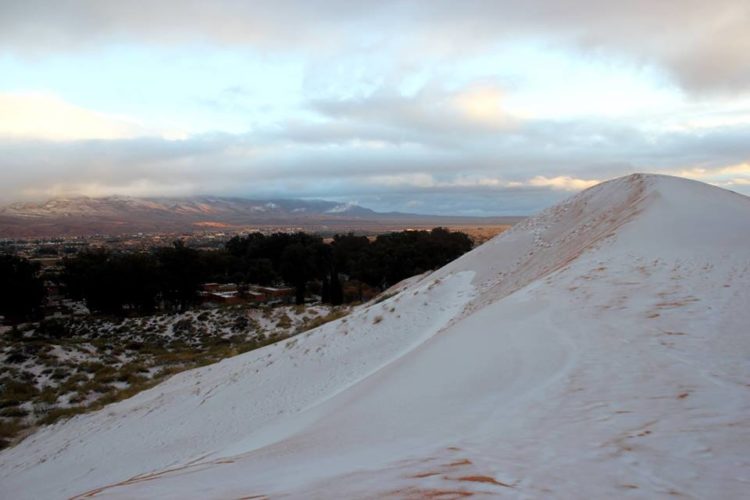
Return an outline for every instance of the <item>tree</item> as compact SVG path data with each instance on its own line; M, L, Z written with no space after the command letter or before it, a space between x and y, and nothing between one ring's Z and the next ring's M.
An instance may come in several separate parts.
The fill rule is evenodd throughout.
M9 322L14 324L22 321L36 318L41 314L45 291L42 280L38 277L39 265L23 258L9 255L0 255L0 312Z
M244 279L244 274L242 268L242 260L224 249L219 250L203 251L199 251L201 266L206 281L216 282L239 281Z
M341 305L343 302L343 288L341 283L339 279L339 274L335 268L331 270L330 296L331 304L335 306L336 305Z
M245 267L245 271L243 278L245 281L262 285L271 285L277 278L277 273L274 271L272 261L267 258L255 258L247 260Z
M362 259L366 254L370 246L370 240L365 236L356 236L351 232L345 235L335 235L331 244L333 255L333 261L334 265L339 272L350 275L354 275L361 266Z
M89 252L82 252L75 257L64 260L64 269L61 277L69 296L75 299L84 300L91 311L100 313L121 315L128 311L137 311L143 313L151 313L155 308L160 290L156 258L151 254L128 254L112 253L106 250L96 250Z
M150 254L122 254L113 259L115 286L119 286L120 291L117 295L121 305L141 313L152 313L157 305L157 299L160 289L158 277L158 264L154 255Z
M112 263L112 255L108 250L99 249L95 250L82 252L71 258L66 258L63 262L63 272L60 280L65 285L67 294L73 299L84 300L90 311L111 314L120 313L122 309L121 300L116 296L119 292Z
M328 277L324 276L322 281L321 290L321 303L331 303L331 289Z
M304 303L307 282L314 275L315 269L315 261L314 254L309 247L307 247L301 243L295 243L285 248L281 258L281 270L284 280L295 287L295 303L299 305Z
M183 241L175 241L172 247L160 248L156 253L159 269L159 279L162 296L166 304L181 311L185 311L189 306L197 302L199 289L203 279L203 268L199 252L186 246Z

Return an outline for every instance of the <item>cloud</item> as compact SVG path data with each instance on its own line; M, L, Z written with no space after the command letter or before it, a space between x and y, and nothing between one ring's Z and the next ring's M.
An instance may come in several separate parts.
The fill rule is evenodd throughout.
M546 42L550 47L565 48L593 57L605 54L641 65L655 65L669 72L682 87L691 92L747 91L750 84L750 4L743 0L719 0L708 2L701 0L633 0L626 2L603 2L595 0L571 0L553 3L543 0L534 0L520 3L509 0L479 0L457 3L446 0L437 0L423 10L421 19L424 26L430 26L434 36L443 35L448 43L458 48L471 41L476 45L490 45L504 39L536 39Z
M459 135L456 148L435 148L420 144L384 141L375 147L363 139L340 142L284 140L284 129L276 130L277 135L247 134L207 134L173 141L158 137L60 142L37 140L0 140L0 201L80 194L174 195L215 194L261 197L312 197L346 201L355 199L380 210L408 210L411 202L418 202L420 212L479 214L529 213L599 181L640 170L689 176L721 185L747 189L749 148L747 127L729 127L698 135L682 131L653 136L636 128L587 121L528 123L513 131L496 134L493 139L464 149Z
M99 139L120 139L146 135L146 130L134 121L127 118L100 113L73 105L50 93L26 92L24 93L0 93L0 137L46 139L59 141L64 140Z
M244 149L242 139L234 138L231 142L220 136L205 136L182 141L168 140L161 137L138 137L130 139L59 141L32 139L0 139L0 200L10 201L22 198L33 199L54 196L122 194L141 195L152 194L161 190L175 194L188 194L198 186L211 184L211 176L205 168L212 161L221 161L220 173L225 176L232 175L239 154L235 150ZM251 154L246 152L244 158Z
M442 143L454 142L450 139L470 134L485 135L510 130L518 126L522 118L511 115L502 107L503 91L496 85L478 83L450 91L433 86L425 86L413 95L405 95L383 87L364 97L336 99L313 99L308 104L309 108L326 119L336 122L371 127L375 126L401 132L400 138L425 143L427 134Z
M438 180L433 175L426 173L415 173L411 174L379 175L369 177L367 181L373 184L393 188L401 188L406 187L426 189L439 189L443 190L450 189L458 190L485 189L493 190L502 189L516 189L528 187L543 188L550 188L554 190L569 191L579 191L598 184L602 180L594 179L580 179L567 176L548 177L542 176L535 176L529 179L521 180L507 180L497 177L456 175L444 180Z
M453 105L458 114L468 121L473 123L486 125L491 128L498 128L507 127L511 119L507 112L504 111L502 104L504 95L502 91L496 87L484 85L486 86L479 86L457 93L453 98Z
M328 18L333 24L340 16L336 13L352 13L353 7L347 8L347 2L297 2L286 0L271 2L246 2L234 0L218 0L211 2L184 2L180 0L165 0L157 2L147 0L113 1L68 0L61 2L42 0L26 0L22 2L3 2L0 12L0 42L28 53L39 53L62 50L76 50L103 43L118 43L139 40L148 43L174 44L208 41L224 44L249 44L273 47L294 45L295 36L311 46L328 44L324 28Z
M543 176L536 176L527 182L529 185L539 187L549 187L553 189L567 191L577 191L591 187L601 182L601 180L593 179L579 179L568 176L559 176L551 178Z
M709 169L707 168L696 168L686 169L678 171L681 176L697 179L702 179L719 175L730 176L737 175L750 176L750 164L746 163L739 164Z
M528 213L602 180L637 171L651 171L704 177L709 182L746 189L746 165L750 157L750 124L745 120L724 120L712 127L646 126L613 119L531 119L516 116L505 109L505 90L497 81L471 80L461 85L440 85L433 82L401 94L385 83L362 95L337 98L309 98L297 118L263 123L244 133L209 133L182 137L180 141L157 131L150 131L125 118L102 114L74 106L48 94L11 95L8 102L36 109L28 127L17 126L25 120L5 119L14 137L0 131L0 201L78 194L176 195L217 194L261 197L314 197L347 201L353 199L383 210L404 210L417 205L422 212L488 214ZM49 113L63 117L58 120L45 120Z
M638 171L675 173L748 192L750 151L750 4L743 0L636 0L616 3L591 0L545 1L478 0L417 2L405 0L243 2L239 0L194 1L0 1L0 50L7 88L55 88L59 93L0 93L0 200L82 194L178 195L212 194L356 199L375 208L447 213L527 213L607 178ZM80 107L76 100L83 95L139 119ZM177 122L193 135L159 128Z
M254 47L264 51L289 50L324 56L337 53L389 52L395 61L437 56L453 61L484 51L493 50L510 40L529 40L591 56L610 54L640 65L654 65L666 69L686 90L698 92L747 91L750 81L750 4L744 0L635 0L614 3L595 0L570 0L562 2L531 0L521 3L510 0L482 0L417 2L393 0L366 0L359 2L332 0L245 2L238 0L218 0L211 2L158 1L70 0L63 2L28 0L21 2L3 2L0 11L0 47L7 51L37 55L52 51L70 51L107 44L136 43L172 45L202 43Z
M736 164L714 167L695 167L676 170L672 172L676 175L714 184L722 187L731 188L738 188L742 189L746 186L750 186L750 161Z

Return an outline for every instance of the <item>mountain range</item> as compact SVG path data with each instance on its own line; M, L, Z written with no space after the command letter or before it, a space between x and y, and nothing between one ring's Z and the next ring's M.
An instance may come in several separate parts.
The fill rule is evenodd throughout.
M319 200L304 200L284 199L260 200L221 197L145 198L112 196L99 198L83 197L52 199L42 203L16 203L0 208L0 238L109 234L120 234L142 232L173 232L215 229L237 230L252 227L294 226L309 229L334 228L339 230L373 228L396 223L437 224L442 222L515 223L520 217L451 217L409 214L395 212L379 213L352 203L341 203Z

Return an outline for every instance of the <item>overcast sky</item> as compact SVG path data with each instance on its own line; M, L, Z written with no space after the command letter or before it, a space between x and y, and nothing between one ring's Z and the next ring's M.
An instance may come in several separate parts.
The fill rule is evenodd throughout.
M378 1L56 0L0 0L0 203L60 196L221 194L254 197L305 197L357 202L374 209L447 214L527 214L599 181L638 171L683 175L750 194L750 3L746 0L633 0L609 3L598 0Z

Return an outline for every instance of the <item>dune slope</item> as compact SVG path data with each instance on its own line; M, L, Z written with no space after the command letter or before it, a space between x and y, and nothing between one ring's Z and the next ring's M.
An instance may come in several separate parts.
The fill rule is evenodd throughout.
M384 498L461 497L469 494L529 498L671 497L742 498L750 475L750 198L699 183L665 176L634 175L601 184L539 214L434 273L403 285L396 295L294 339L177 376L129 400L45 429L0 455L0 489L12 498L62 498L76 496L111 498Z

